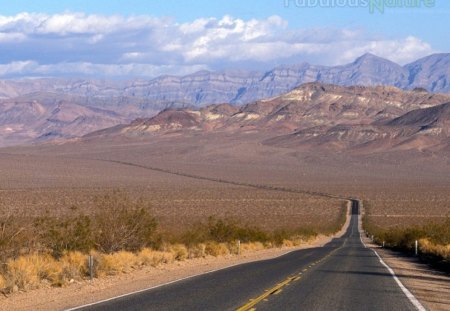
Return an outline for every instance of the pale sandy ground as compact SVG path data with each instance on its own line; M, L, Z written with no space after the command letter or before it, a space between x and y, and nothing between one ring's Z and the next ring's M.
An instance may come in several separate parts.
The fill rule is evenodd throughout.
M422 304L426 309L434 311L450 311L450 276L432 269L426 265L419 262L416 258L406 257L398 253L385 249L372 243L368 237L362 237L364 243L376 251L382 258L394 271L401 281Z
M347 217L347 221L340 232L331 237L321 236L307 244L294 248L270 249L259 251L246 252L240 256L212 257L194 259L162 265L156 268L148 267L128 273L101 279L95 279L91 282L87 281L76 283L64 288L42 288L27 292L20 292L7 297L0 297L0 310L31 310L35 311L44 310L61 310L106 299L131 292L141 290L184 278L235 265L250 262L274 258L295 250L322 246L335 237L342 236L347 229L351 217Z

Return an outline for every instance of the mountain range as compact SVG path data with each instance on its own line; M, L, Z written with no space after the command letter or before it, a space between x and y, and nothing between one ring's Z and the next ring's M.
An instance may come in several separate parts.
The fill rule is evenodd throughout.
M386 86L369 87L357 86L345 87L314 82L305 84L283 95L267 100L258 101L238 107L227 104L211 105L198 110L188 109L168 109L151 118L138 119L126 125L122 125L102 130L86 135L82 140L115 139L125 138L150 139L154 137L167 137L185 135L213 135L219 133L226 133L237 136L258 133L262 143L271 146L289 148L304 148L317 150L346 151L361 153L383 152L397 150L438 151L450 149L450 95L429 93L423 90L405 91L394 87Z
M148 80L132 80L124 81L106 80L54 79L50 78L42 79L4 80L0 82L0 98L11 98L35 92L45 92L94 98L135 97L153 101L202 106L206 104L222 103L243 104L283 94L304 83L313 82L319 82L344 86L357 85L373 86L380 85L389 85L404 89L424 88L431 92L440 93L450 93L450 54L434 54L403 66L371 54L365 54L349 64L334 67L313 65L306 63L280 66L266 72L256 72L233 70L218 72L201 71L187 76L163 76Z
M231 71L217 72L204 71L182 77L164 76L149 80L115 81L111 80L55 79L0 80L0 146L46 141L50 139L78 137L99 129L129 122L137 118L148 118L165 109L189 107L201 108L213 104L227 103L233 106L237 106L279 96L288 92L304 83L315 82L345 86L361 85L370 86L385 85L407 90L420 89L435 93L450 93L450 54L437 54L429 56L407 65L401 66L388 60L367 53L350 64L332 67L306 64L280 66L266 72ZM392 107L383 113L387 115L392 114Z

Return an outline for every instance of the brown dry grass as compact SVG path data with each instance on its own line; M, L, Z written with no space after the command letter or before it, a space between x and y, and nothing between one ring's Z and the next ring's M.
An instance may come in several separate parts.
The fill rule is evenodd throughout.
M89 277L87 260L88 255L77 252L67 252L61 258L56 259L49 255L35 253L8 260L5 266L4 272L0 276L0 290L4 292L26 291L44 286L65 286L76 280L82 280ZM220 257L227 256L231 254L238 254L237 243L219 243L211 241L204 244L195 245L188 248L183 244L167 245L165 251L161 251L145 248L138 252L121 251L109 254L93 251L89 254L94 257L94 276L98 278L131 272L146 266L156 267L160 265L195 258L202 258L207 256ZM257 242L241 243L240 254L248 252L272 248L274 244ZM283 240L283 247L291 247L299 245L298 241Z
M427 239L423 239L419 240L419 245L421 252L435 255L446 259L450 262L450 244L444 245L440 245L432 242Z

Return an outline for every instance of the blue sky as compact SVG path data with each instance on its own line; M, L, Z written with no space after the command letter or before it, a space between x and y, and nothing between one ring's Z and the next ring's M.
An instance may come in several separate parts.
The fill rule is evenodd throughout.
M186 74L200 69L217 70L231 68L260 69L287 63L298 63L305 61L317 64L333 65L347 63L367 51L403 64L432 53L450 51L450 20L450 0L436 0L434 7L427 8L422 4L420 8L386 8L383 14L377 11L371 15L368 7L350 8L304 7L301 0L229 0L225 1L141 0L78 0L0 1L0 76L50 75L137 76L147 77L166 73L173 74ZM351 2L365 0L347 0Z

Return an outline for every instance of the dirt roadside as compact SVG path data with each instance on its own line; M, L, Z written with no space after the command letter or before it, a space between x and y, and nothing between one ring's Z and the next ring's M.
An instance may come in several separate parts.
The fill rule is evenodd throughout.
M405 256L399 253L381 247L371 242L371 240L363 235L362 239L365 244L377 252L388 266L392 268L397 276L403 284L422 304L427 310L438 311L450 311L450 276L432 269L428 266L420 262L417 258Z
M240 256L232 255L224 257L216 257L198 258L169 264L165 264L155 268L147 267L128 273L90 281L76 282L67 287L61 288L44 287L27 292L20 292L7 297L0 297L0 310L31 310L35 311L46 310L63 310L74 307L149 288L170 282L239 264L262 260L270 259L296 250L322 246L327 243L333 238L342 236L346 231L350 222L350 218L348 215L346 222L342 229L333 236L319 236L312 242L293 248L281 248L246 252ZM347 212L349 216L350 207Z

